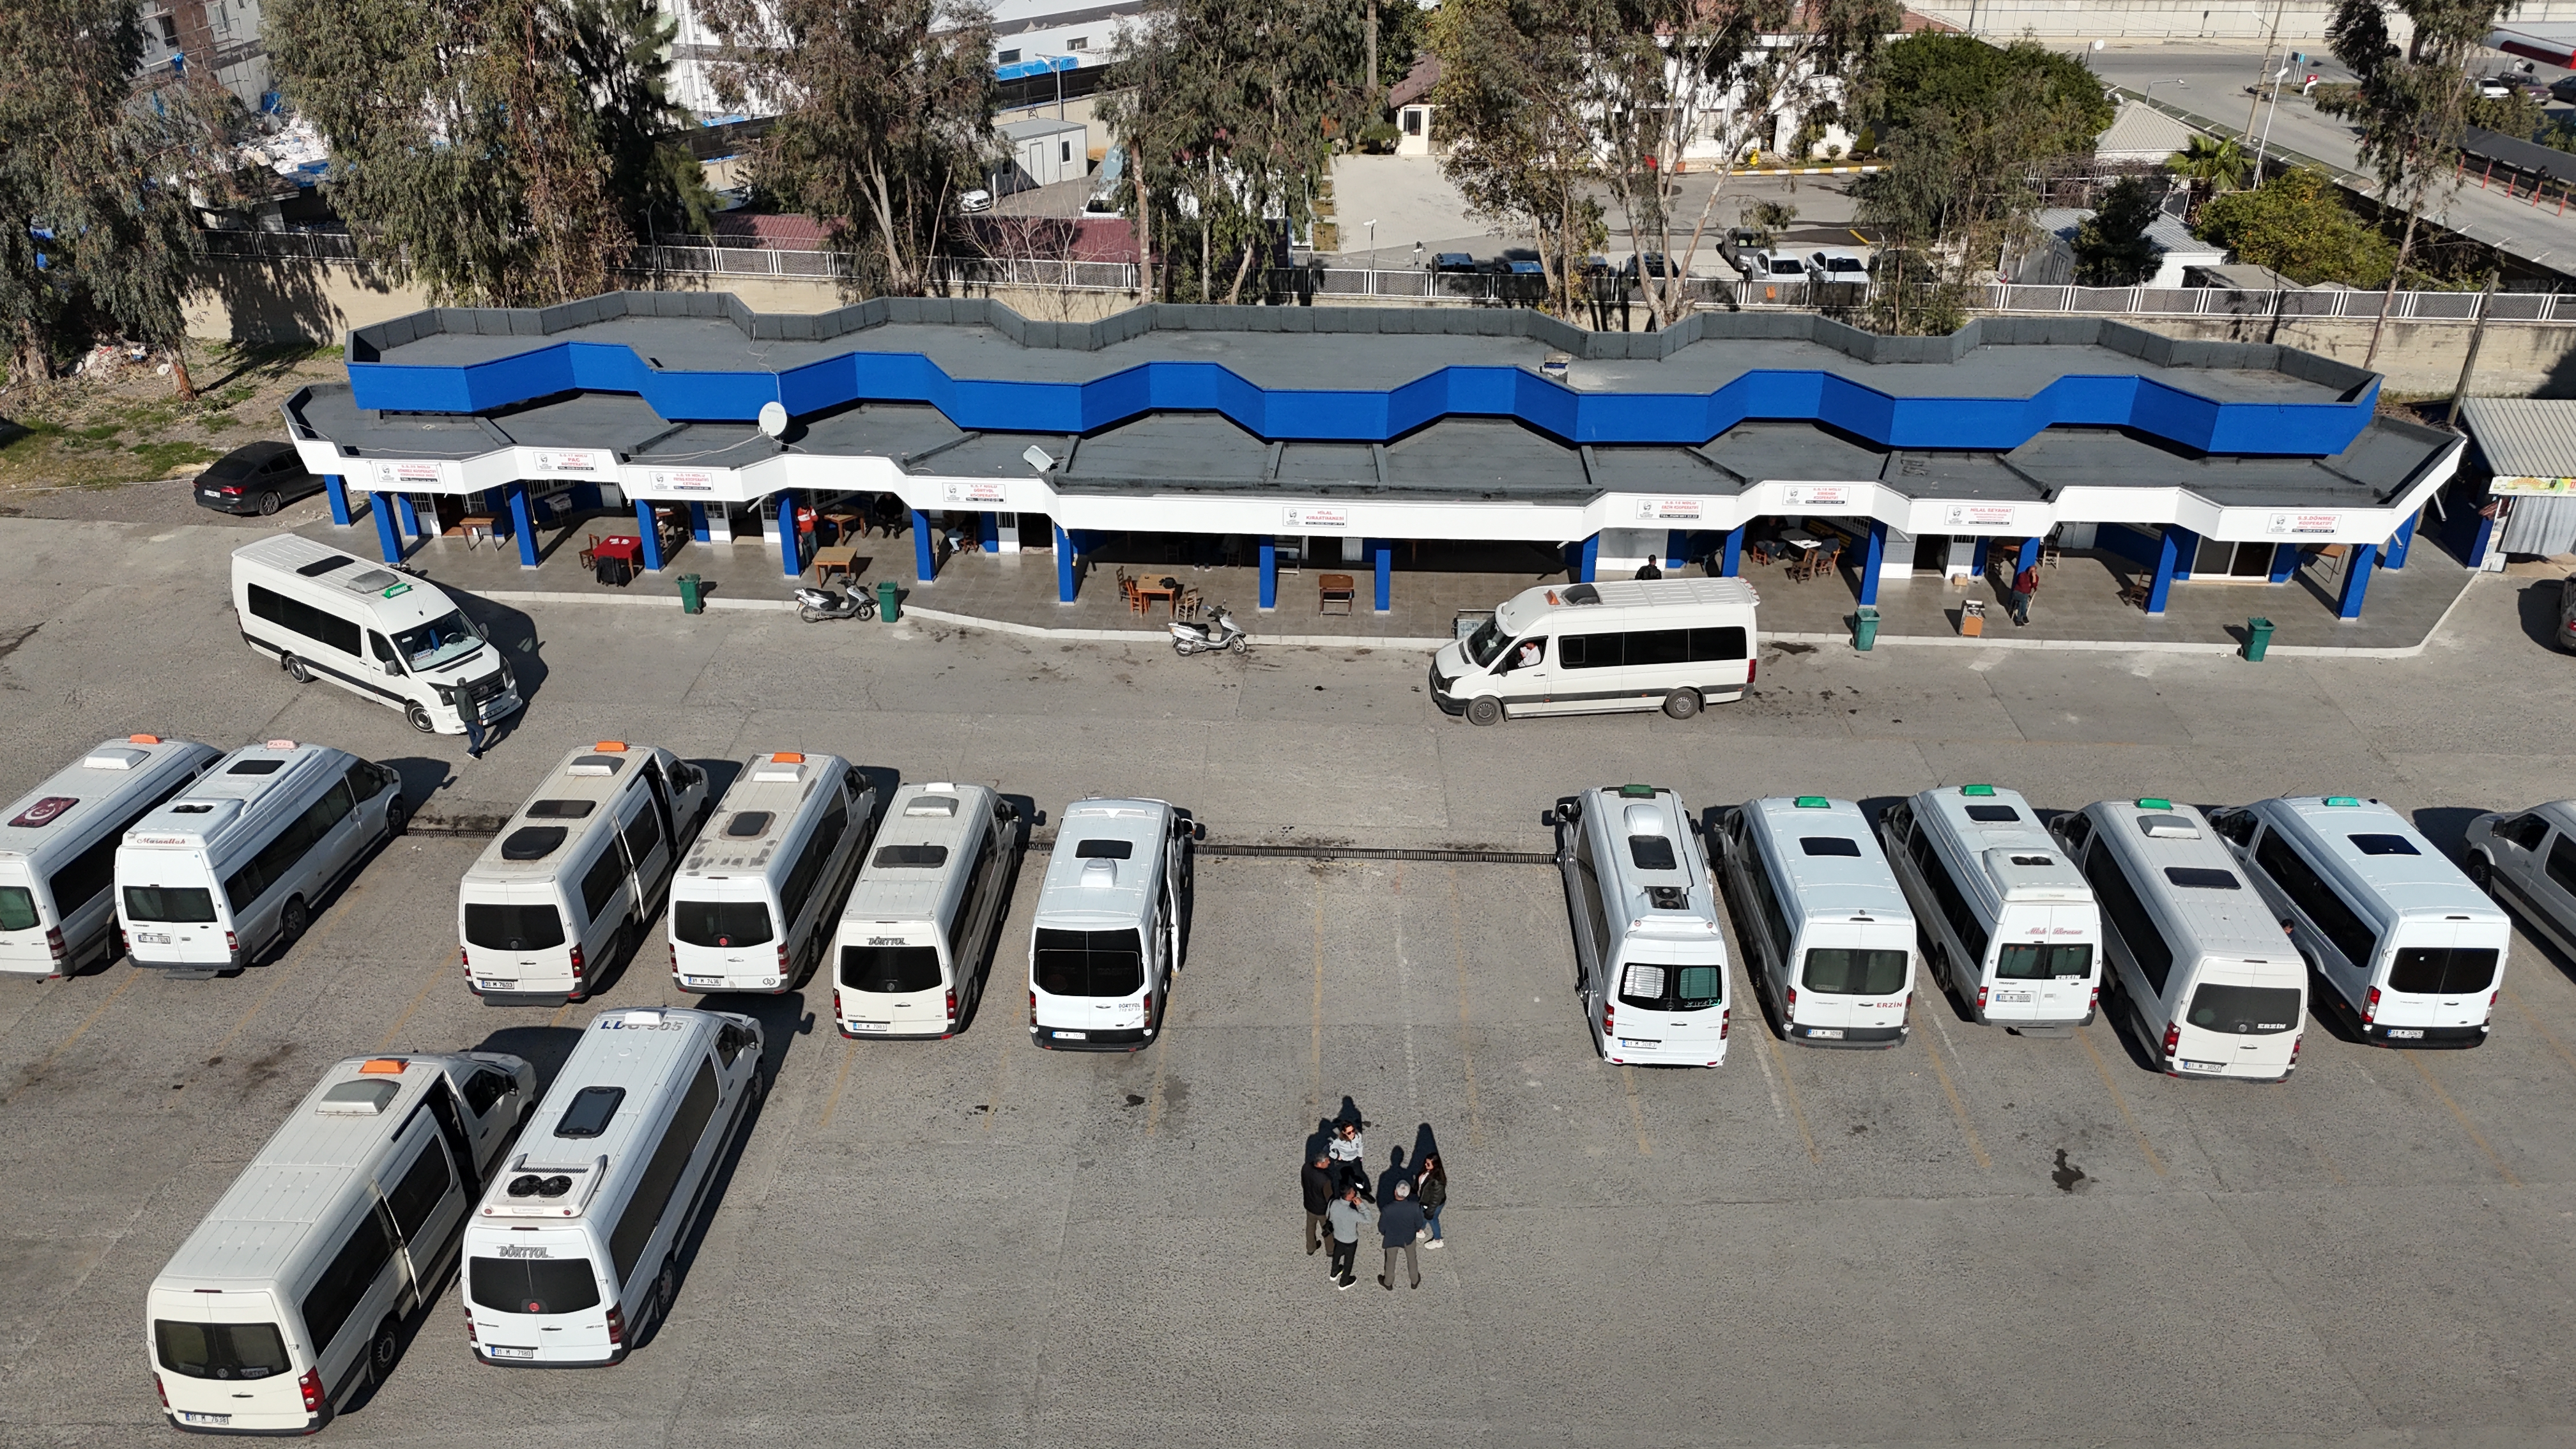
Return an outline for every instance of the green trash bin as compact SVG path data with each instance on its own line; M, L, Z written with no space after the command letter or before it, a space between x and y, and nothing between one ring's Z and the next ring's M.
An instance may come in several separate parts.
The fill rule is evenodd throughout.
M879 580L876 585L880 620L887 623L898 622L901 616L898 586L894 580Z
M2244 658L2250 662L2262 662L2275 629L2274 621L2260 617L2253 617L2248 619L2248 633L2243 652Z
M699 614L704 612L704 599L702 585L702 576L694 573L685 573L678 576L676 580L684 612L688 614Z
M1871 606L1860 606L1854 624L1854 641L1857 650L1866 652L1872 650L1879 631L1880 615L1876 608Z

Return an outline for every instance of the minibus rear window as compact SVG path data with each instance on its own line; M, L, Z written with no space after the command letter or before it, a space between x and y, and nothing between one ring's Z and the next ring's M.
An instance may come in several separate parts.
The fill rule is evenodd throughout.
M1835 948L1813 948L1807 952L1803 984L1807 990L1831 994L1891 996L1904 988L1909 953L1901 950L1870 950Z
M127 917L131 920L170 923L212 923L217 919L210 890L202 887L174 887L128 886L124 890Z
M2197 987L2186 1018L2193 1027L2209 1031L2242 1035L2268 1035L2291 1031L2299 1025L2302 993L2292 988L2265 988L2211 983Z
M1623 971L1620 999L1621 1004L1649 1010L1698 1011L1721 1005L1723 993L1723 969L1714 965L1673 966L1631 962Z
M2388 981L2390 991L2431 995L2468 994L2487 990L2493 982L2500 953L2492 948L2400 948L2395 954Z
M928 945L905 946L844 946L841 951L840 982L847 989L877 993L910 993L938 989L943 982L936 948Z
M505 904L473 902L464 907L464 932L468 945L489 950L528 951L549 949L563 945L565 939L560 916L555 906L542 904Z
M0 886L0 931L21 931L35 928L39 923L38 911L31 891L23 886Z
M1136 994L1143 986L1140 938L1135 930L1078 931L1041 928L1035 932L1034 965L1038 989L1056 996L1125 997Z
M287 1372L291 1364L279 1328L269 1323L210 1324L156 1319L154 1329L158 1357L163 1367L188 1378L252 1381Z
M475 1305L502 1313L538 1315L579 1312L597 1307L601 1300L595 1271L588 1259L530 1259L475 1256L468 1260L469 1291Z
M1997 975L2004 980L2051 980L2060 978L2089 976L2092 968L2093 947L2089 944L2008 943L1999 948Z
M766 943L773 937L770 916L765 902L705 902L674 900L669 904L673 935L683 944L709 948L747 947Z

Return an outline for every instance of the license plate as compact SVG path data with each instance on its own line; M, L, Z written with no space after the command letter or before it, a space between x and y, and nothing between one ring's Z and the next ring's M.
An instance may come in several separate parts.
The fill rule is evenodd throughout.
M2183 1070L2211 1073L2219 1073L2226 1070L2226 1064L2222 1062L2199 1061L2184 1059L2179 1064Z
M689 975L683 977L684 983L689 986L706 987L720 987L723 983L723 978L719 976L709 976Z
M2393 1028L2386 1031L2385 1035L2391 1039L2423 1039L2425 1035L2425 1029L2399 1029Z
M487 1351L490 1356L497 1358L531 1360L535 1358L537 1351L534 1347L524 1347L500 1345L487 1345Z
M2029 1003L2036 999L2035 993L2030 991L1998 991L1993 998L1997 1003Z
M1843 1039L1845 1035L1844 1029L1834 1028L1809 1028L1805 1031L1807 1036L1814 1039Z
M883 1032L889 1029L890 1023L869 1021L851 1021L846 1024L852 1032Z
M135 939L140 942L152 944L171 944L173 937L168 933L160 933L142 932L136 934Z
M214 1413L187 1411L180 1411L177 1417L184 1423L215 1426L230 1425L233 1416L227 1413Z
M1660 1040L1620 1038L1619 1042L1621 1046L1631 1048L1659 1048L1662 1044Z
M1083 1031L1054 1030L1051 1034L1055 1039L1064 1040L1087 1040L1090 1033Z

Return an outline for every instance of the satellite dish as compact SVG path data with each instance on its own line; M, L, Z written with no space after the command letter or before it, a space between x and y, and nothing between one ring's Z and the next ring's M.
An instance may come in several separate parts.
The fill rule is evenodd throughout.
M758 427L762 433L774 439L782 437L789 424L789 416L783 405L775 400L763 404L758 415Z
M1035 470L1042 473L1049 471L1055 466L1055 460L1039 446L1033 445L1024 451L1021 458Z

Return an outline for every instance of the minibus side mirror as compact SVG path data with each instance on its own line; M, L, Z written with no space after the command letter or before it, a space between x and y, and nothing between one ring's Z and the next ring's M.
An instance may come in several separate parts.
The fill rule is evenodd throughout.
M390 659L380 661L381 670L388 676L399 676L402 672L401 667L397 661Z

